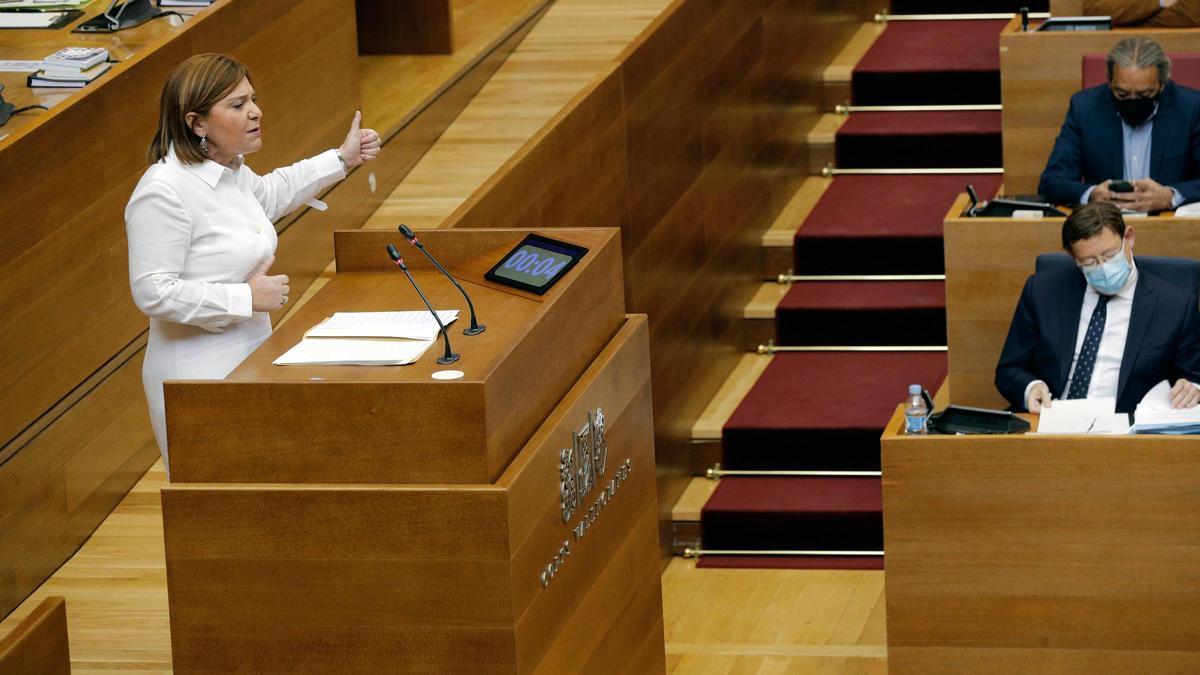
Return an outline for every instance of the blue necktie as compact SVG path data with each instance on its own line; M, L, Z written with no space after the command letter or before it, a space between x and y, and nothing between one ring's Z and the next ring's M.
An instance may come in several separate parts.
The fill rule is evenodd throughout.
M1099 301L1092 314L1076 364L1075 372L1066 399L1079 399L1086 398L1089 388L1101 340L1103 335L1106 319L1106 306L1112 296L1099 295Z

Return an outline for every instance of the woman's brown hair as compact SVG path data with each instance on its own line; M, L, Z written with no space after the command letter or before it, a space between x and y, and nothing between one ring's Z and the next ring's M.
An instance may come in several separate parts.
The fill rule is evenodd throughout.
M150 145L148 156L152 164L163 160L173 144L177 157L185 164L200 164L206 159L201 149L199 139L189 126L186 117L189 112L205 116L209 114L213 106L234 90L244 77L250 80L250 74L245 65L226 55L207 53L192 56L179 65L164 84L160 101L160 114L157 131Z

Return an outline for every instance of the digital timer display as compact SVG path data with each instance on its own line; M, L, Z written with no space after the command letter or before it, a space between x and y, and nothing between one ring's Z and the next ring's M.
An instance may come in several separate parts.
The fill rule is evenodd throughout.
M502 258L485 276L489 280L536 293L543 294L587 253L587 249L576 245L554 240L531 233L516 247Z

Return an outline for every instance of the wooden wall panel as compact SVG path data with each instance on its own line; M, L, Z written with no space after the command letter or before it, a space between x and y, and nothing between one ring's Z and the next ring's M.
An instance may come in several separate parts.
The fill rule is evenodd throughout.
M6 615L81 545L159 455L152 435L141 383L141 350L0 467L0 615Z
M1067 112L1070 97L1082 88L1082 58L1088 54L1105 54L1121 39L1134 35L1152 38L1159 42L1167 52L1195 51L1197 43L1195 31L1179 29L1119 29L1108 32L1087 32L1019 33L1019 19L1014 19L1001 34L1000 41L1005 192L1012 194L1035 194L1040 177Z
M356 0L359 49L360 54L449 54L453 52L453 16L451 0Z
M626 299L631 310L649 314L660 504L664 519L691 472L690 426L741 356L741 308L758 285L760 237L807 172L802 130L818 118L823 68L878 2L707 0L678 0L652 23L593 84L578 95L443 224L448 227L617 225L623 228Z

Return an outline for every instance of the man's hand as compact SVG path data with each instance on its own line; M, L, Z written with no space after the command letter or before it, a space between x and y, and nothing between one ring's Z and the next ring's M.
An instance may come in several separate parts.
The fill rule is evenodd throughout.
M1123 206L1130 210L1147 212L1167 210L1173 208L1174 191L1170 188L1162 185L1151 179L1142 179L1131 181L1136 191L1130 194L1134 197L1133 201L1128 202Z
M1109 187L1113 181L1109 179L1095 186L1092 190L1089 196L1089 203L1108 203L1113 204L1121 208L1131 209L1130 205L1136 198L1135 193L1125 192L1126 193L1112 191Z
M1031 387L1027 397L1026 406L1030 413L1040 413L1042 409L1051 407L1051 393L1048 387L1045 383L1038 382Z
M1182 378L1176 381L1170 392L1171 399L1173 408L1194 408L1200 401L1200 390L1192 383Z

